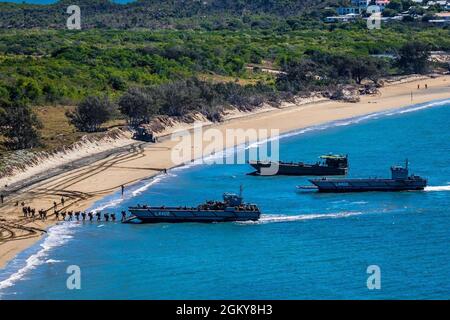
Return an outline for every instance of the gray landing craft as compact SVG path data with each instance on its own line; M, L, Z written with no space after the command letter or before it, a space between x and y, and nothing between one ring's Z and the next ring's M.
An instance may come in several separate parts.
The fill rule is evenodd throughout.
M391 179L370 178L366 179L333 179L329 178L315 179L308 180L315 186L297 187L302 190L318 190L319 192L330 193L358 192L375 191L406 191L423 190L427 185L427 180L419 176L413 175L409 175L408 162L407 160L405 167L395 166L391 167Z
M250 161L249 164L257 170L250 175L279 175L302 176L323 176L342 175L346 175L348 171L348 156L338 155L325 155L320 157L321 161L314 164L308 164L301 162L296 163L290 162ZM273 174L265 174L264 170L268 170L271 166L278 167L278 170Z
M219 222L250 221L255 221L259 220L261 213L257 205L244 203L241 195L225 193L223 196L223 201L209 201L196 207L160 207L144 206L130 207L129 210L134 217L145 223L171 223L194 222L206 223Z

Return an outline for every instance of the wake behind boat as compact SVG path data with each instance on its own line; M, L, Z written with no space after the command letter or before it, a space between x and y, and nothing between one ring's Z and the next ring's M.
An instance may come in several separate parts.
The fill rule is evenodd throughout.
M129 210L133 216L145 223L172 223L195 222L205 223L222 222L249 221L258 221L261 215L260 209L254 204L248 204L243 202L242 194L239 195L228 193L223 194L223 201L209 201L196 207L159 207L145 206L130 207Z
M301 162L293 163L295 162L281 162L259 161L250 161L249 164L257 170L250 175L279 175L302 176L323 176L346 175L348 171L348 156L338 155L324 155L320 157L320 161L314 164L308 164ZM265 174L264 169L276 166L278 170L273 174Z

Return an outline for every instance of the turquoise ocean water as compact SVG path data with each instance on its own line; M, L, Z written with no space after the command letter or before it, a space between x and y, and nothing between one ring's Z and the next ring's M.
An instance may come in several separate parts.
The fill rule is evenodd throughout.
M0 299L349 299L450 299L450 101L415 106L392 112L387 112L326 124L283 136L280 141L281 159L315 161L318 155L330 152L349 153L352 177L388 176L390 165L403 163L409 157L413 173L429 178L430 187L422 192L343 194L298 193L295 186L307 184L306 178L292 177L254 177L245 175L252 170L246 165L194 165L171 170L168 175L141 182L128 190L124 200L116 193L93 205L117 212L130 205L149 203L155 205L195 205L208 199L219 199L224 191L237 191L243 184L246 201L257 203L265 213L258 223L126 225L118 223L62 223L51 228L47 237L23 253L0 272ZM77 264L81 269L81 290L66 289L66 267ZM381 270L381 290L371 291L366 288L367 268L377 264Z

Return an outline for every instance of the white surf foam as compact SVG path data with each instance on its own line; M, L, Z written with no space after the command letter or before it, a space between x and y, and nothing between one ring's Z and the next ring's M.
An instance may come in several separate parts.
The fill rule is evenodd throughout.
M131 197L135 197L140 194L141 194L147 190L152 186L159 183L160 182L165 178L172 177L176 177L176 175L169 172L165 175L160 175L156 176L153 178L147 183L135 190L131 192Z
M6 279L0 282L0 298L1 296L1 290L5 289L14 285L16 282L25 277L25 275L40 265L47 263L56 263L58 260L47 259L50 251L54 248L66 244L69 240L73 238L74 228L78 227L81 224L71 223L68 222L55 225L49 229L46 236L40 245L41 249L37 252L33 254L25 261L25 265ZM118 197L107 202L100 204L89 210L95 212L102 211L108 208L116 207L127 198ZM148 189L151 186L161 181L161 177L158 176L153 178L147 183L130 192L131 197L134 197ZM98 225L99 229L105 225Z
M429 186L425 188L425 191L450 191L450 185L445 185L447 186Z
M262 215L259 221L251 222L239 222L239 224L264 224L271 223L290 222L306 220L323 219L336 219L362 215L362 212L338 212L340 213L324 214L314 214L292 215Z
M45 261L45 263L50 264L54 264L64 262L61 260L49 259Z
M73 237L74 229L80 225L78 224L66 223L62 223L52 227L49 229L46 237L40 245L41 249L36 253L32 255L25 261L25 265L6 279L0 282L0 297L1 295L1 290L5 289L14 285L18 281L23 278L27 273L36 268L36 267L45 263L55 262L57 260L47 259L49 253L53 248L61 246L67 243Z

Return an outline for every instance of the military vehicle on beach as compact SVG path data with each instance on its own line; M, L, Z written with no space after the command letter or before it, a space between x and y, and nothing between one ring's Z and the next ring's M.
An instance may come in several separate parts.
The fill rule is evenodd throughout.
M144 126L140 126L138 127L137 127L135 132L133 135L133 139L136 140L147 142L155 143L158 141L157 140L153 132L149 129Z

